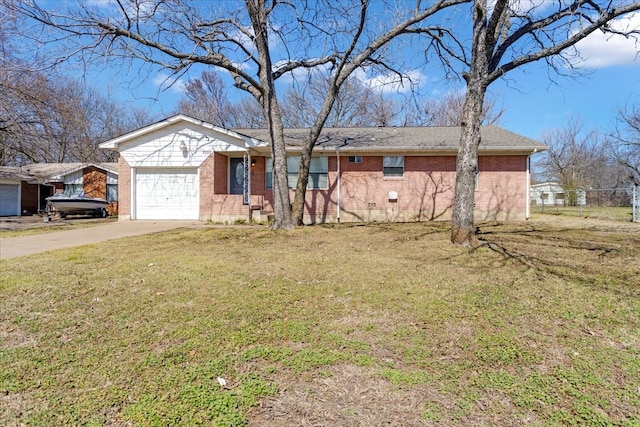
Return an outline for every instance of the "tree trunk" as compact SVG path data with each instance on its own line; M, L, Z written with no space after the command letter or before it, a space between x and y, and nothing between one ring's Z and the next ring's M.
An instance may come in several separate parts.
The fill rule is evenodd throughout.
M299 168L299 173L293 207L293 217L296 225L300 226L304 225L304 218L303 220L304 213L306 189L307 189L309 176L312 148L302 150Z
M255 35L255 45L258 52L259 69L258 73L262 90L254 95L261 104L270 134L273 165L273 179L272 186L274 217L273 229L290 229L294 227L288 185L286 154L282 118L277 99L272 70L272 65L268 43L267 12L264 0L246 0Z
M475 236L474 215L476 177L478 162L477 152L481 139L480 131L482 108L485 91L478 83L468 83L465 104L461 126L461 137L459 149L457 154L455 192L452 216L451 240L453 244L469 247L476 247L481 244Z
M277 101L273 100L273 104L270 108L270 116L268 120L269 130L270 128L272 158L274 162L273 167L272 190L274 214L274 222L271 227L273 229L293 229L295 224L292 212L288 184L288 174L285 144L283 127Z
M456 176L455 191L452 215L451 243L467 247L477 247L481 245L475 234L474 217L476 176L478 164L478 149L481 139L480 127L482 119L483 104L488 84L487 80L489 66L488 59L490 55L487 44L487 0L479 0L474 3L474 22L472 46L472 58L469 72L464 74L467 87L461 124L461 136L456 165Z
M307 140L303 144L299 169L299 172L293 208L294 221L299 226L304 225L304 212L306 191L308 184L311 158L315 144L318 139L338 95L339 89L345 80L335 77L331 79L325 100L321 109L315 121L309 130L309 134Z

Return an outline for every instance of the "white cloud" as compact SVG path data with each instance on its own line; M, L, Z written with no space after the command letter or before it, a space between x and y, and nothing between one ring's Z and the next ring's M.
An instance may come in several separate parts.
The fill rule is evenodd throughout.
M152 84L162 90L168 90L172 92L177 94L181 94L185 92L186 82L182 79L178 78L178 80L169 74L165 73L158 73L152 80Z
M554 4L552 1L546 0L510 0L509 4L509 8L515 12L519 13L532 12L536 10L542 10L547 8ZM493 13L494 8L497 0L489 0L488 7L489 13Z
M113 4L113 0L86 0L86 4L90 6L104 7L109 6Z
M128 14L135 15L138 13L142 16L150 16L157 6L157 0L140 0L136 3L130 2L123 2L119 4L114 0L84 0L87 5L103 8L108 8L121 14L122 6Z
M280 81L286 83L284 84L289 84L295 81L302 82L307 81L310 75L323 74L327 73L330 70L331 66L330 64L323 64L315 67L311 68L300 67L293 70L284 74L280 79ZM276 62L272 66L272 70L277 70L281 68L290 62L287 60L281 60ZM315 58L310 58L311 61Z
M119 3L115 0L82 0L82 4L95 9L100 9L100 13L106 17L114 19L116 22L121 24L126 15L131 19L136 19L142 22L152 18L155 15L162 14L163 5L159 5L157 0L147 0L127 1L123 1Z
M250 70L252 67L251 63L248 61L242 62L232 61L232 64L237 68L241 70L246 71Z
M632 37L628 38L620 35L605 34L601 31L596 31L576 44L576 48L580 54L582 60L576 60L573 65L583 68L603 68L611 66L638 63L638 52L640 47L639 41ZM612 29L620 31L628 31L634 29L640 29L640 13L635 13L626 16L613 22L611 25Z
M411 70L404 73L400 76L397 74L381 74L370 77L367 77L364 70L358 70L355 75L363 84L367 85L373 89L383 93L407 93L417 86L421 86L423 82L427 80L425 76L418 70Z

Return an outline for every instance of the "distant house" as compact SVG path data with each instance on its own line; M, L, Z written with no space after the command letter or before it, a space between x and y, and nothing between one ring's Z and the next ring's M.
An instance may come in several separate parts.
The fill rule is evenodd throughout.
M273 174L268 130L262 129L224 129L184 115L177 115L102 143L100 147L119 151L119 220L159 219L182 219L223 221L266 219L273 214L272 178ZM458 127L382 127L378 128L324 128L314 150L303 218L309 223L344 221L413 221L447 219L451 217L460 131ZM531 154L547 149L545 145L496 126L482 127L482 142L479 148L479 163L476 179L476 217L483 220L522 220L529 216L529 167ZM304 129L285 129L285 140L288 157L289 185L295 187L302 142L308 131Z
M572 195L568 193L561 184L554 182L545 182L531 185L531 204L534 206L566 206L573 205L584 206L586 202L586 195L585 191L581 190L574 191Z
M45 199L55 193L64 193L68 195L83 192L88 196L103 198L109 201L110 205L108 210L110 214L117 214L118 184L118 172L116 163L43 163L27 165L20 167L0 167L0 216L8 216L31 215L44 211L46 204Z

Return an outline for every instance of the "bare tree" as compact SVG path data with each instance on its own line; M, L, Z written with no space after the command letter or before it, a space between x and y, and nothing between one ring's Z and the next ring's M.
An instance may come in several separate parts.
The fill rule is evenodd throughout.
M390 124L400 114L400 110L392 100L379 91L363 83L356 76L351 76L345 81L337 95L332 108L326 121L326 125L332 127L364 127ZM330 78L327 74L311 72L307 81L289 90L286 95L282 104L285 115L284 123L287 127L298 128L310 127L317 118L329 90Z
M0 14L0 55L1 59L0 66L0 116L0 165L13 165L22 162L22 156L16 148L14 140L19 137L23 129L31 124L33 120L29 110L25 106L30 98L29 83L32 76L27 65L19 59L19 51L8 35L11 31L15 31L17 27L15 16L5 12Z
M3 88L4 97L0 100L0 123L2 123L2 165L17 165L42 162L100 162L114 159L114 154L98 148L99 143L105 139L116 136L132 128L135 124L129 113L95 90L85 89L80 82L55 75L26 69L19 72L0 67L0 75L8 77Z
M281 117L275 87L275 79L297 67L309 67L331 61L328 57L315 61L293 61L277 68L273 66L270 49L271 37L278 27L283 32L286 28L275 24L275 2L267 4L265 0L247 0L241 4L237 2L211 4L182 1L160 2L137 2L115 1L116 9L80 2L63 12L57 4L48 9L28 0L17 0L8 4L11 8L45 28L37 33L38 41L61 46L61 52L52 59L55 64L75 56L89 64L95 59L102 56L115 60L136 61L170 70L176 79L194 64L201 63L225 70L234 78L235 86L251 94L261 107L264 120L270 131L272 156L274 160L273 187L273 200L275 212L275 228L289 228L293 226L287 184L285 149ZM255 73L246 70L255 66ZM23 36L30 36L28 30Z
M634 31L620 30L610 24L614 19L640 9L640 3L629 0L603 5L592 0L561 0L551 3L474 0L439 0L426 5L420 1L411 9L389 3L376 9L393 12L374 19L369 0L354 4L350 1L289 2L276 0L245 0L243 7L237 2L223 2L205 10L209 4L175 0L168 2L127 2L115 0L118 10L110 8L101 9L94 3L82 3L67 13L44 9L28 0L14 0L9 3L17 11L56 31L49 40L66 41L71 53L89 60L101 55L158 65L180 76L193 64L200 63L223 69L230 73L237 87L251 94L261 107L266 125L270 132L273 167L273 194L276 228L288 228L301 223L311 155L315 144L345 81L358 69L378 66L404 78L399 64L392 65L385 56L385 48L401 34L419 34L426 38L427 50L435 53L452 74L461 73L467 85L461 123L461 140L458 156L451 240L459 245L478 246L473 220L474 184L483 108L487 89L493 82L512 70L542 59L555 71L561 71L561 64L572 68L571 47L594 31L632 35ZM321 66L330 67L329 82L325 99L303 145L293 213L290 209L282 117L275 84L278 79L300 69L310 69ZM464 3L472 5L470 45L445 18L433 26L435 14ZM277 42L279 49L275 62L272 46ZM40 31L37 36L40 42L44 36Z
M447 92L442 98L430 99L410 113L411 120L415 125L428 126L460 126L465 102L465 96L464 92ZM496 98L488 96L485 100L482 112L482 125L491 125L498 124L504 112L503 108L498 106Z
M224 83L216 72L203 71L200 78L196 78L188 81L185 86L184 98L179 101L178 110L180 112L218 126L227 128L231 127L227 122L229 118L230 103L227 96Z
M261 128L265 127L262 111L256 103L244 97L238 102L229 101L228 90L219 74L214 71L203 71L201 77L192 79L186 83L183 98L179 101L177 111L222 127L231 129L236 128Z
M619 120L621 125L614 134L614 154L616 162L622 167L627 180L637 186L640 185L640 106L631 106L626 109L619 112Z
M266 124L260 106L251 99L244 96L238 103L234 103L233 107L230 111L231 117L230 122L234 127L258 128L265 128Z
M52 69L44 71L41 67L42 58L25 56L23 44L17 43L9 36L24 24L5 10L0 16L0 90L2 94L0 98L0 165L20 165L39 162L99 162L115 159L115 154L98 148L98 143L104 139L118 135L140 124L136 120L136 114L140 119L141 111L125 109L95 90L87 89L80 81L62 77ZM149 119L145 112L144 119Z
M542 140L549 148L540 164L546 175L552 179L558 181L569 195L575 195L577 190L581 188L610 188L616 185L615 172L608 157L608 146L596 129L586 129L583 123L576 119L571 119L565 126L548 131L543 135Z
M612 24L615 19L640 9L640 2L628 0L624 1L562 0L551 2L515 2L507 0L473 0L472 5L471 39L468 45L464 38L450 38L451 33L434 34L430 27L415 31L428 34L427 45L451 72L460 71L456 67L462 65L462 76L466 84L465 102L460 124L462 129L457 160L455 194L452 212L451 240L454 244L471 247L481 245L475 234L474 219L474 182L478 163L477 154L481 139L480 127L486 93L491 84L509 72L532 62L544 60L552 71L562 74L564 69L573 70L577 53L573 48L577 42L597 31L613 34L622 34L628 37L639 34L637 29L621 29Z
M330 21L323 21L324 14L315 14L312 28L318 28L329 35L328 43L333 49L332 66L328 81L327 92L316 119L309 129L307 139L303 142L293 209L296 224L302 225L306 190L308 182L310 165L313 148L332 110L338 95L346 81L356 70L369 66L380 66L397 74L401 80L406 78L399 70L398 64L392 65L383 57L384 49L401 35L416 32L418 25L439 13L470 0L439 0L428 5L418 2L415 8L402 10L389 5L394 15L390 25L382 19L372 24L368 19L370 5L368 0L362 0L359 6L351 6L349 1L346 5L335 2L322 3L321 8L333 11L328 14ZM420 27L421 34L436 39L440 34L449 33L447 29L440 26ZM356 26L344 28L351 22L357 22ZM354 19L341 19L345 17L353 17Z
M355 70L365 66L381 66L388 70L397 70L384 61L383 50L388 43L411 27L449 7L470 0L438 0L427 6L419 2L415 7L403 9L390 2L377 10L388 10L382 19L373 19L378 16L370 11L370 0L362 0L355 4L350 0L302 2L273 0L230 1L212 4L176 0L164 2L129 2L114 0L115 8L101 8L95 3L80 2L72 9L62 13L59 7L46 9L28 0L13 0L10 4L13 9L53 31L48 40L65 46L65 51L55 59L64 60L73 54L88 62L100 56L140 61L170 70L177 78L194 64L199 63L225 70L230 74L236 87L249 93L261 107L265 124L270 133L273 164L273 199L275 214L274 228L289 228L301 223L311 155L312 151L342 85ZM290 206L282 115L275 84L278 79L299 69L308 69L325 66L331 69L327 94L303 146L294 205L295 219ZM273 45L277 40L279 55L274 63ZM37 31L38 42L42 42L44 33ZM422 34L428 34L437 29L428 29Z

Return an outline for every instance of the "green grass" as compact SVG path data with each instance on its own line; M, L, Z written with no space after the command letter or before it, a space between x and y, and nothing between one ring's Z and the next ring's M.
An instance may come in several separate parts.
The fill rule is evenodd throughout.
M184 229L2 261L0 278L0 425L58 426L63 425L296 425L329 419L338 425L406 424L461 425L640 425L640 229L582 229L531 223L481 225L481 238L491 245L471 252L451 245L446 224L416 224L308 227L280 233L261 227Z
M554 215L572 217L588 218L604 220L632 222L632 206L622 207L590 206L580 207L548 206L543 208L542 206L534 206L531 210L533 215L538 214Z

